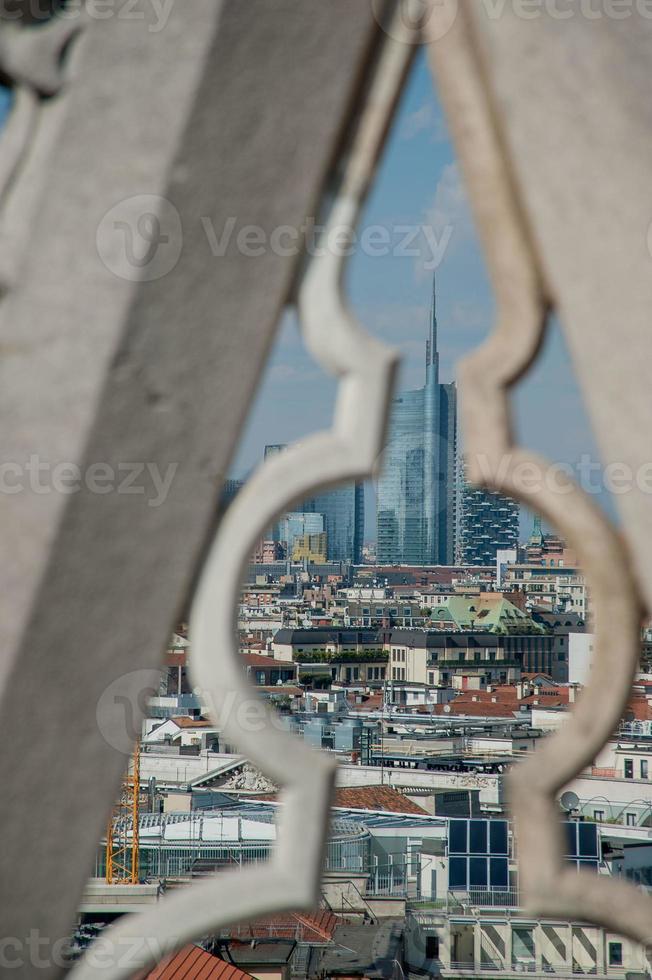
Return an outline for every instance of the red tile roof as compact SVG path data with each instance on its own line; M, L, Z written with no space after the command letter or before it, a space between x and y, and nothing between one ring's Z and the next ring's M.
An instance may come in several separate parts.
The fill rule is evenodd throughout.
M336 788L334 806L348 808L424 815L428 812L393 788L387 786L373 785L375 786L344 787Z
M321 943L331 940L337 926L344 921L328 910L318 909L310 913L294 913L267 916L248 923L239 924L229 929L230 936L241 941L245 941L255 938L298 939L302 941Z
M196 946L188 946L165 960L153 970L143 976L143 980L219 980L251 980L250 975L240 969L209 953Z
M382 692L378 694L373 694L369 696L361 703L352 705L350 710L357 711L368 711L382 708L383 698Z
M198 719L187 716L178 716L171 719L178 727L183 729L206 728L211 728L215 727L211 721L204 719Z
M338 787L335 791L334 808L361 809L420 815L428 815L427 811L406 797L398 791L388 786L373 785L356 787ZM257 800L272 802L279 802L279 793L254 793L249 795Z
M646 698L634 695L630 699L625 710L624 717L627 718L633 716L633 720L652 720L652 710Z
M256 667L282 667L286 669L293 669L294 665L292 661L288 661L276 659L272 656L268 656L251 653L240 654L242 660L247 666Z
M519 710L520 706L563 707L569 704L569 688L555 685L551 682L547 688L538 688L524 698L518 699L516 685L504 685L496 687L491 690L468 690L460 692L455 698L446 705L438 704L433 707L433 713L440 715L466 715L480 717L509 717ZM430 705L421 708L422 713L431 712Z
M256 685L255 690L294 697L301 697L305 692L303 688L294 685L286 684L282 685L273 685L269 686L265 685Z

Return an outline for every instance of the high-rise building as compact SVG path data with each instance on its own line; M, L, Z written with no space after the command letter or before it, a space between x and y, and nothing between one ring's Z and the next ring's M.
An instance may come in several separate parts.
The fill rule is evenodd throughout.
M327 547L326 534L322 532L314 534L305 534L295 538L291 557L294 562L305 562L308 564L327 564Z
M287 555L291 556L296 539L308 535L315 535L324 533L324 519L322 514L312 512L288 512L278 521L279 533L279 539L285 547Z
M460 498L459 533L459 560L465 564L476 565L488 565L497 562L497 552L517 549L519 533L519 506L517 502L498 493L478 488L466 483L462 477Z
M227 479L224 483L222 493L222 505L225 509L229 505L244 485L244 480L240 479Z
M323 526L318 529L326 533L328 561L343 561L357 564L361 562L364 528L364 487L362 483L348 483L332 490L321 492L299 504L293 513L318 514L323 516ZM282 452L286 447L284 443L265 446L265 459ZM271 530L271 537L277 541L282 540L282 522L278 521ZM306 532L314 533L307 527Z
M361 563L364 528L364 486L360 483L348 483L332 490L319 493L301 504L303 510L323 515L329 561L347 561L357 564Z
M388 440L377 490L377 559L379 563L432 564L450 564L454 562L456 518L456 384L440 384L435 290L434 282L429 334L426 346L426 382L423 388L401 393L392 403Z

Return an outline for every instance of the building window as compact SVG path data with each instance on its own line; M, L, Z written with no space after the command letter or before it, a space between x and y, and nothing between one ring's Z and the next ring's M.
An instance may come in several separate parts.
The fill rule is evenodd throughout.
M609 942L608 947L608 966L623 966L623 950L621 942Z
M598 822L603 822L604 820L604 815L605 815L603 810L594 810L593 816L595 821Z
M633 813L626 813L626 825L631 827L636 826L636 815Z
M640 762L640 779L648 779L648 760L642 759Z
M634 774L634 767L633 760L625 758L624 761L624 777L629 779L633 778Z

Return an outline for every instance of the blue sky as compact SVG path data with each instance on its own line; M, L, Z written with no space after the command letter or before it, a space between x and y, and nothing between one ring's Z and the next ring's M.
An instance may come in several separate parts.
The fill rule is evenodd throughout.
M437 243L447 243L436 270L441 381L454 380L458 360L481 343L491 328L494 310L493 298L446 125L424 57L420 54L405 90L358 232L376 225L386 229L394 246L405 242L405 227L433 229ZM403 360L398 386L415 387L423 384L425 350L432 285L433 246L421 234L412 245L420 254L403 254L395 247L382 256L367 254L360 248L349 261L347 286L351 304L367 329L401 350ZM243 475L261 460L265 443L288 442L330 425L336 384L306 355L293 313L288 313L283 320L232 468L233 475ZM584 452L599 459L559 328L553 322L542 356L513 395L520 442L556 461L575 463ZM366 536L372 538L375 532L375 495L371 482L366 493ZM11 93L0 85L0 123L1 127L11 106ZM613 517L613 508L606 492L599 498ZM530 531L531 517L522 515L522 532Z
M437 282L440 366L441 381L454 380L458 359L480 344L491 328L494 310L493 298L453 150L424 56L419 57L406 89L359 230L373 224L389 228L394 242L403 237L392 230L402 226L434 226L438 242L447 227L451 236L436 272ZM390 254L375 257L358 250L348 263L348 292L353 306L366 328L400 349L403 357L399 386L416 387L423 383L425 342L432 284L431 249L424 244L420 256ZM287 442L330 424L335 386L304 352L293 314L286 315L232 470L239 476L260 460L265 442ZM560 331L552 321L540 361L513 394L519 441L555 460L573 463L586 451L598 458ZM375 515L372 485L367 491L367 537L373 536ZM531 517L522 515L522 532L529 532Z

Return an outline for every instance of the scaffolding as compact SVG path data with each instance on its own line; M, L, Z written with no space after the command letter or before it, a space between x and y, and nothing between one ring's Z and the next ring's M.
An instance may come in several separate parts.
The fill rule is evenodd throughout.
M119 800L115 803L108 821L106 848L106 881L110 884L137 884L139 880L139 833L140 801L140 744L136 743L128 768L122 781Z

